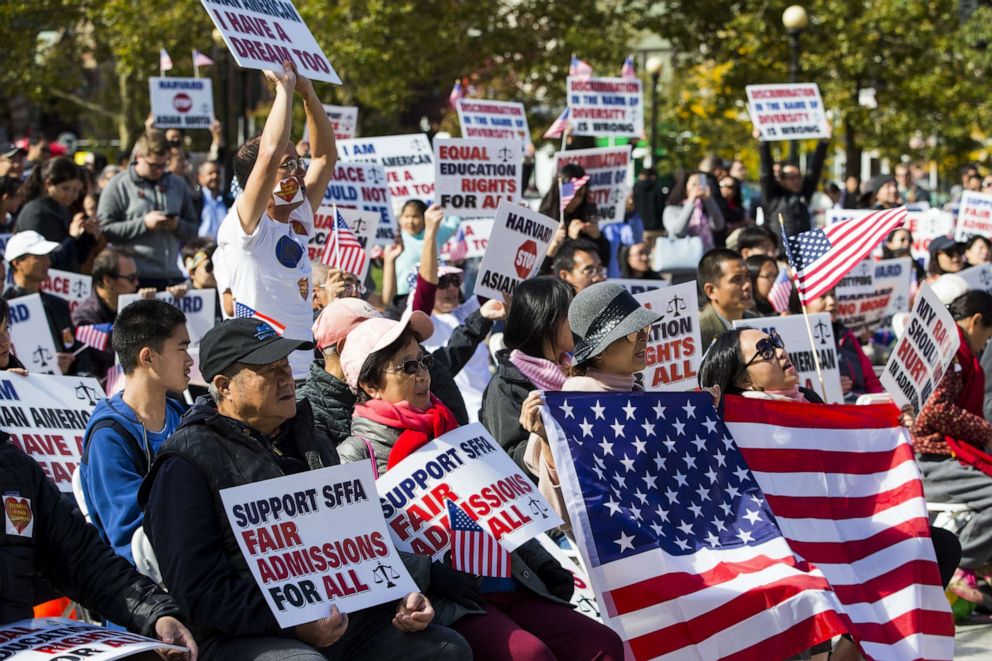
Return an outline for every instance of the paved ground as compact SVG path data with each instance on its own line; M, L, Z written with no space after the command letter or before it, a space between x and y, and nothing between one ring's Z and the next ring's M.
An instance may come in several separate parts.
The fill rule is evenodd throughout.
M992 621L987 619L958 626L956 630L956 647L955 660L968 659L988 661L992 658Z

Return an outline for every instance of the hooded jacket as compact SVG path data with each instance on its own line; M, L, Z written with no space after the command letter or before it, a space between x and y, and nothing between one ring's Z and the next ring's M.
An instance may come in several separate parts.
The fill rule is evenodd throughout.
M530 392L538 389L509 359L510 349L502 349L496 353L496 370L483 395L480 417L480 421L515 462L529 475L536 478L524 462L524 456L530 434L524 430L519 421L522 404Z
M315 424L319 432L325 434L336 447L350 435L351 419L357 398L346 383L327 372L322 365L322 361L316 360L311 364L308 378L304 385L297 390L296 396L298 402L304 399L308 400L312 409Z

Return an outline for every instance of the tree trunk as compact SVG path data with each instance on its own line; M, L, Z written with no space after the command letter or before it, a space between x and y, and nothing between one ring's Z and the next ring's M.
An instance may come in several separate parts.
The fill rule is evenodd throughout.
M123 73L118 73L119 111L117 122L118 134L120 142L120 151L129 151L131 143L129 122L130 110L130 101L128 91L129 74Z
M862 150L857 142L854 129L846 114L843 120L844 134L844 146L846 162L845 165L845 177L854 176L861 180L861 162Z

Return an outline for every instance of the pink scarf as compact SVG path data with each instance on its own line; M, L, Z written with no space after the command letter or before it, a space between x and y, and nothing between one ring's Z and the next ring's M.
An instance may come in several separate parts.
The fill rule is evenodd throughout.
M431 407L425 410L416 409L405 401L394 404L375 399L355 405L354 417L364 418L389 427L402 430L388 456L387 467L391 468L404 458L432 440L458 427L458 423L451 411L438 398L430 394Z
M712 231L708 217L705 212L702 198L696 198L694 201L694 209L688 226L687 233L688 236L699 236L704 244L704 248L708 249L714 246L714 240Z
M566 354L562 354L561 362L557 364L543 358L534 357L515 349L510 352L509 359L514 366L541 391L560 391L566 379L566 375L562 366L571 364L571 359Z

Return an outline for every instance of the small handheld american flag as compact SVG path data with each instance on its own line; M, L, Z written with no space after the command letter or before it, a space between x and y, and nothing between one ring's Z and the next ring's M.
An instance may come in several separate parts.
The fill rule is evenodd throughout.
M449 100L448 98L449 106L453 109L457 109L458 102L464 98L465 96L461 80L456 80L449 95Z
M275 331L281 335L285 332L285 326L274 319L256 311L249 306L239 302L235 302L234 308L235 312L235 318L251 318L256 319L265 323L272 327Z
M112 327L112 323L103 323L101 324L85 325L77 326L75 333L75 339L86 345L99 351L105 351L109 341Z
M561 197L560 210L563 212L578 192L589 180L589 175L585 175L581 177L571 179L561 184Z
M634 65L633 55L628 55L623 64L620 76L623 78L637 78L636 71Z
M363 277L367 258L367 253L339 211L335 210L335 226L329 237L320 261L332 268L339 269L359 277Z
M570 118L570 108L566 108L553 123L545 133L543 137L547 139L552 139L561 137L564 132L570 127L569 116Z
M781 268L768 294L768 300L772 307L777 312L784 312L788 311L789 299L793 286L787 268Z
M452 537L451 546L451 562L454 569L479 576L506 578L511 576L511 560L510 555L493 536L484 530L460 507L452 501L448 499L447 506Z
M442 256L446 258L449 262L460 262L466 259L468 251L468 245L466 236L463 227L459 226L457 233L442 246Z
M574 55L572 55L569 68L569 76L577 77L588 78L593 74L593 68L588 63Z

